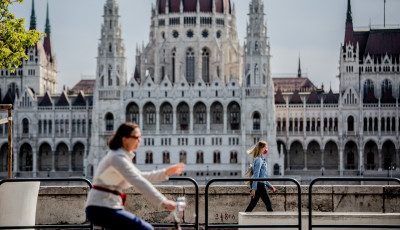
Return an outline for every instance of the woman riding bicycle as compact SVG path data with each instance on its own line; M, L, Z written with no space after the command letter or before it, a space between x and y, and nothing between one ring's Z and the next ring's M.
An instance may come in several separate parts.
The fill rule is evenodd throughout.
M100 162L95 173L93 181L93 189L89 192L86 204L86 215L88 220L95 225L104 227L110 229L137 229L152 230L153 228L150 224L133 214L124 210L125 195L122 190L133 186L150 202L157 207L162 207L167 210L171 211L176 208L176 203L162 195L151 183L167 180L169 176L181 174L184 170L184 164L180 163L165 169L157 170L149 172L141 172L132 162L133 157L135 157L134 151L138 150L141 140L141 131L137 124L127 122L122 124L109 140L108 145L111 150L107 154Z

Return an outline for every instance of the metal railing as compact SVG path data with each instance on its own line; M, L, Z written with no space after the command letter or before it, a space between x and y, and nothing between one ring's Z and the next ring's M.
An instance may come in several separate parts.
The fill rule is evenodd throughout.
M187 177L172 177L168 179L171 181L188 181L192 183L195 187L196 194L195 195L195 223L193 224L180 224L181 227L193 227L197 230L199 229L199 188L198 184L193 178ZM152 226L157 227L171 227L175 225L176 224L170 223L172 224L159 224L153 223Z
M300 185L298 181L292 178L238 178L236 179L211 179L207 184L205 190L205 229L207 230L210 228L297 228L301 230L302 226L301 209L301 189ZM232 182L234 181L290 181L296 184L298 192L298 224L296 225L209 225L208 218L208 191L211 184L215 182Z
M312 230L313 226L315 228L396 228L400 228L400 225L354 225L347 224L327 225L329 224L322 225L312 224L312 188L315 183L319 181L392 181L396 182L400 184L400 179L394 178L386 178L378 177L380 178L368 177L363 178L353 177L347 177L349 178L341 177L329 177L327 178L317 178L312 181L309 186L309 202L308 207L309 205L309 230Z
M0 180L0 186L4 183L26 182L84 182L90 187L88 188L92 188L92 184L88 179L82 178L22 178L20 179L8 179ZM81 229L89 229L93 230L93 224L85 224L80 225L45 225L23 226L0 226L0 229L39 229L37 228L44 229L64 229L68 228Z

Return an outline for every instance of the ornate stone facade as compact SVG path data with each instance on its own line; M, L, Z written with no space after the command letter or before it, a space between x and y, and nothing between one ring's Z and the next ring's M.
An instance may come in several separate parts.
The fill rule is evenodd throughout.
M134 162L140 169L149 170L179 162L187 163L186 175L201 181L216 177L240 177L251 160L244 152L260 140L267 140L269 144L269 175L297 177L304 180L320 175L386 175L392 168L398 174L400 147L399 139L400 129L399 107L400 89L399 63L400 51L400 33L398 29L373 29L362 31L353 31L350 0L348 6L345 40L341 48L339 73L340 87L338 94L318 88L307 78L301 77L301 68L296 78L271 78L271 56L266 24L264 22L264 5L262 0L251 0L249 6L249 19L244 46L240 46L237 33L235 6L228 0L158 0L152 10L149 42L137 48L135 75L128 81L124 43L119 19L117 0L106 0L97 57L96 80L82 80L71 91L54 94L57 81L55 56L49 41L28 49L33 56L12 76L4 69L1 73L1 103L14 103L14 171L17 176L92 176L99 161L107 152L106 141L121 122L130 121L138 123L142 130L142 143ZM7 128L0 124L0 176L6 176Z

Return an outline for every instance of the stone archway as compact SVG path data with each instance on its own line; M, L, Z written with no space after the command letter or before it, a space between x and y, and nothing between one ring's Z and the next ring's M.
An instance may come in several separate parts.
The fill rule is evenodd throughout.
M304 149L302 145L299 141L296 141L291 144L289 152L290 162L289 161L290 167L290 169L303 169L305 168Z
M350 141L346 143L344 153L344 168L348 170L355 170L359 168L359 162L358 164L359 159L358 152L358 148L354 141Z
M368 141L365 145L363 153L364 155L364 169L367 170L377 170L379 166L378 165L379 160L378 155L378 148L377 144L373 141Z
M83 161L84 157L85 149L84 145L81 143L79 142L74 145L73 150L71 154L71 166L73 171L83 171Z
M321 169L322 165L321 167L322 154L320 145L315 141L311 141L307 147L307 153L306 151L307 157L307 168L310 169Z
M40 146L39 150L38 159L38 163L39 171L48 171L52 170L52 161L53 153L49 144L48 143L44 143Z
M382 164L383 170L387 170L390 168L388 167L393 167L397 168L399 163L400 162L396 162L396 149L394 143L391 141L387 141L383 144L382 149Z
M65 143L61 143L57 146L55 154L55 167L56 171L67 171L69 168L69 153L67 145Z
M325 169L330 170L328 169L335 170L339 170L340 165L339 162L338 151L338 147L336 143L332 141L330 141L325 145L324 154L324 165Z
M18 158L20 171L32 171L33 169L33 154L31 145L27 143L26 143L21 146L19 154L19 160Z

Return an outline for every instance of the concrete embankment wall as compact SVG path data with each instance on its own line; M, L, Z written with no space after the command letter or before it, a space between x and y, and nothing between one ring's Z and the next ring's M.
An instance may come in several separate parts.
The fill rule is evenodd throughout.
M400 213L400 186L332 186L325 185L313 187L313 211L318 212L369 212L392 213ZM84 209L88 188L79 186L49 186L40 188L36 214L36 224L77 224L86 223ZM249 189L245 186L225 186L217 185L209 187L209 223L221 224L232 223L238 223L238 213L245 210L250 200ZM127 197L126 209L153 223L164 223L171 222L170 213L154 207L132 188L126 191ZM168 198L176 200L177 196L185 196L187 203L184 218L185 223L194 223L195 203L195 190L193 186L156 186ZM275 211L297 211L297 186L276 186L277 191L269 194ZM200 186L199 221L204 223L205 186ZM301 186L302 211L308 211L308 186ZM264 211L265 207L261 199L254 211Z

